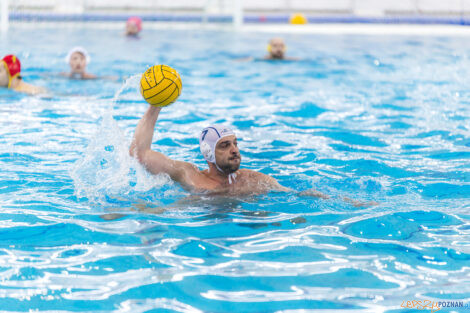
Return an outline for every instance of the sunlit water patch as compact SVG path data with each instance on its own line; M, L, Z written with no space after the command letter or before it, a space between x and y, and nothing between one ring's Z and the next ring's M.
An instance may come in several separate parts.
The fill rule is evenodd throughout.
M302 58L299 62L236 61L245 56L262 56L269 35L222 32L145 30L140 40L127 40L117 30L55 30L52 37L44 30L13 29L0 39L2 55L13 52L22 60L25 81L49 88L48 97L29 97L0 90L0 309L7 312L45 311L130 312L166 311L187 312L252 312L318 310L325 312L409 312L400 306L404 301L421 300L470 302L470 213L469 58L470 44L461 38L286 35L290 55ZM152 147L174 158L206 167L198 147L198 132L209 123L225 123L236 129L245 167L274 176L280 183L297 191L314 188L331 196L329 201L300 196L296 193L274 193L246 198L195 198L165 176L152 176L127 153L136 124L147 108L137 89L139 74L150 65L165 62L180 71L184 90L179 101L161 112ZM93 57L88 71L115 78L92 81L69 81L56 75L68 68L63 59L70 46L84 45ZM355 207L343 197L365 202L376 201L378 206Z

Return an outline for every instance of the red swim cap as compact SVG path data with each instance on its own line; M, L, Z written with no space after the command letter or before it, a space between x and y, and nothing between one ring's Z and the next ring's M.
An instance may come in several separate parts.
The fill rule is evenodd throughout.
M128 24L132 23L136 25L139 31L143 30L142 29L142 22L141 18L137 17L131 17L127 20L127 24Z
M2 60L6 67L9 75L9 79L8 88L12 87L11 86L11 83L13 78L20 75L21 69L21 64L18 58L14 55L6 55Z

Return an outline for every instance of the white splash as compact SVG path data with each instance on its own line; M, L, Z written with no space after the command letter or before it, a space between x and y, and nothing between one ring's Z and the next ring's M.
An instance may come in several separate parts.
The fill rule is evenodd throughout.
M125 137L124 133L116 121L113 117L113 110L111 105L111 109L104 113L96 131L92 136L82 158L76 161L70 174L74 182L75 194L78 197L86 197L91 202L103 200L106 196L115 197L122 197L134 191L141 192L147 191L154 187L168 183L168 178L164 176L156 176L151 175L133 158L129 154L130 141ZM116 102L125 89L136 84L140 76L134 75L125 81L122 87L117 91L112 100L112 105Z
M115 94L112 100L112 104L115 104L119 97L124 91L125 90L130 87L134 87L137 91L139 88L139 84L141 76L140 74L136 74L126 79L124 83L121 87Z

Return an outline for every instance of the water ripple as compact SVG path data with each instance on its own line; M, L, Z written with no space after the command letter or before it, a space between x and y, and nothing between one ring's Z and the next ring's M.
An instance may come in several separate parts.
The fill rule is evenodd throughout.
M289 53L303 58L302 62L240 62L233 60L246 54L259 55L268 39L265 34L204 31L146 30L145 36L131 43L111 30L56 29L52 40L39 30L15 28L0 40L18 54L25 65L24 80L53 90L51 97L30 97L0 90L0 307L7 312L130 312L158 310L182 312L344 312L396 312L404 300L449 300L470 301L470 267L469 170L470 142L469 43L460 38L288 35ZM161 112L152 147L174 158L207 167L198 150L198 131L211 123L225 123L236 129L245 167L274 176L284 185L298 191L314 188L332 196L327 200L302 197L295 193L275 193L249 198L198 198L192 197L165 175L151 176L127 152L137 122L146 108L137 89L139 74L149 66L148 61L173 65L181 74L185 88L178 102ZM119 81L71 81L53 76L67 67L59 56L78 41L85 43L93 57L91 72L120 77ZM356 208L345 197L363 202L376 201L376 206Z

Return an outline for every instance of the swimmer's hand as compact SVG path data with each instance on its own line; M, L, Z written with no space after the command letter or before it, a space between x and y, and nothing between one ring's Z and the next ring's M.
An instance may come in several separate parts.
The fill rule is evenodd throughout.
M343 201L352 205L357 208L376 206L380 204L379 203L374 201L364 202L352 199L347 197L343 197L342 199ZM310 197L312 197L324 199L330 199L330 196L320 192L312 188L312 189L305 190L298 193L299 196Z
M328 199L331 197L312 188L299 192L298 194L299 196L308 197L312 197L324 199Z
M343 197L343 200L346 202L351 204L355 207L359 208L364 207L368 207L375 206L379 205L379 203L375 201L363 202L356 200L351 199L347 197Z

